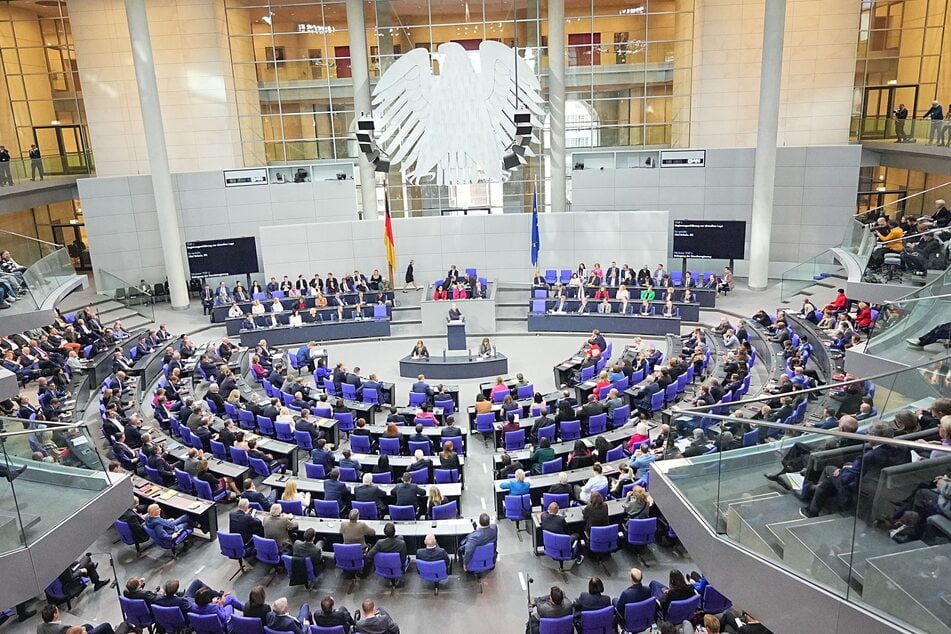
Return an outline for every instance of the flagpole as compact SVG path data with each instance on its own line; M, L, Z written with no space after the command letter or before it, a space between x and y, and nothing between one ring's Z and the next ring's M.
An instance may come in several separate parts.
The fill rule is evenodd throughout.
M388 174L385 173L383 177L384 191L385 214L384 223L391 222L389 201L388 194ZM388 262L387 265L390 288L395 290L394 273L394 264L387 258ZM395 249L395 242L394 244L394 251Z

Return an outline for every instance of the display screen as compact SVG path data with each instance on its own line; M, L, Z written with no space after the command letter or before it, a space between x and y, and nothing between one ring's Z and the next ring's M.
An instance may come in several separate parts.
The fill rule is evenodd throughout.
M704 259L745 259L745 243L746 221L689 220L674 220L672 257L677 258Z
M186 242L186 251L191 278L202 278L216 276L255 273L259 272L255 237L242 237L190 242Z

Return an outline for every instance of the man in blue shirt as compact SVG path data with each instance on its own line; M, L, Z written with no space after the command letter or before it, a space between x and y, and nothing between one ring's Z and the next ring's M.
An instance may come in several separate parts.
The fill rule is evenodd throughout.
M147 508L148 516L145 522L145 526L167 539L176 540L184 530L190 532L191 528L190 518L186 515L182 515L174 520L169 520L161 517L161 510L158 504L153 503Z

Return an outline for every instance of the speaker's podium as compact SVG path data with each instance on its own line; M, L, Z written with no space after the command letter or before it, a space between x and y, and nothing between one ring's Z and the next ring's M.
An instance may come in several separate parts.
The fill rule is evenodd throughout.
M465 323L461 320L447 320L447 332L448 350L467 350Z

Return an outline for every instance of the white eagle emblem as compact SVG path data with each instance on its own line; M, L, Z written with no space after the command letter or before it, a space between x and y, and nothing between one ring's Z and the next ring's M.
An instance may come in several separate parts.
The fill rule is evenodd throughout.
M428 50L417 48L398 58L384 73L373 92L373 103L380 126L379 145L393 163L399 163L405 179L416 185L425 178L429 184L445 185L506 180L509 172L503 168L503 156L509 149L515 137L514 115L518 111L527 111L537 118L542 116L540 85L529 65L508 46L494 41L483 41L479 48L480 73L473 67L467 52L460 44L449 42L439 45L440 71L438 77L433 74Z

